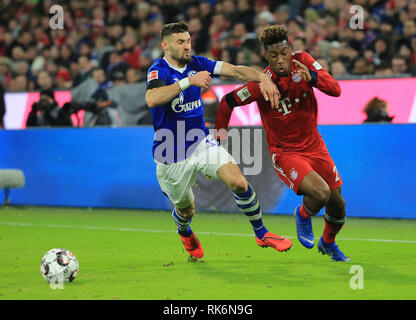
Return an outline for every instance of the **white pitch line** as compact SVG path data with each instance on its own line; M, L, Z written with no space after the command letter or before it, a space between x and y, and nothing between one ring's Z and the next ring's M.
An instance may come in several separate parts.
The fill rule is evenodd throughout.
M152 229L123 228L109 227L92 226L72 225L50 224L34 224L30 223L10 222L0 222L0 225L8 226L27 227L36 227L53 228L76 229L96 230L107 231L137 232L152 233L176 233L176 231ZM366 238L362 239L358 238L337 238L338 240L347 241L379 242L396 243L403 243L416 244L416 241L406 240L379 239L370 239ZM222 236L245 237L253 237L253 234L233 233L209 232L204 232L198 231L198 234L209 235ZM283 236L289 238L296 238L296 236Z

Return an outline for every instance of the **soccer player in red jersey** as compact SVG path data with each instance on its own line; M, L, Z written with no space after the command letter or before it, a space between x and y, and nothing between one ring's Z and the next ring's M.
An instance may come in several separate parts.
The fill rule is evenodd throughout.
M311 249L314 245L311 217L315 215L324 207L325 228L318 244L318 250L323 254L328 254L334 261L350 261L347 257L341 252L335 242L335 238L345 222L345 201L341 193L342 180L322 138L317 129L317 102L313 91L314 87L331 96L340 97L341 90L337 81L309 54L302 50L293 52L287 37L287 30L281 26L274 25L266 28L259 36L259 40L263 44L265 51L264 55L269 65L263 72L268 74L276 84L280 92L280 101L277 107L273 108L269 102L264 100L258 82L249 82L229 93L222 98L216 120L217 135L219 139L225 139L227 129L233 108L256 101L260 112L268 143L274 169L283 182L291 188L298 195L303 195L303 203L295 209L298 240L306 247Z

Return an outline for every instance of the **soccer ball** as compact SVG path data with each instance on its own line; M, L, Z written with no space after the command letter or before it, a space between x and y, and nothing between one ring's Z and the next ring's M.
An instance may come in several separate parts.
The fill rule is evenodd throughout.
M61 248L57 248L49 250L42 259L40 266L40 271L44 279L49 283L53 283L62 281L65 282L72 282L78 274L79 269L79 265L77 260L75 256L71 251Z

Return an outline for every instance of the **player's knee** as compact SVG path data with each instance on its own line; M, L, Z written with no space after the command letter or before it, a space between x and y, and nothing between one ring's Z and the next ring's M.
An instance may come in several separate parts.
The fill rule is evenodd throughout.
M176 209L178 210L180 215L185 218L188 219L192 218L195 214L195 207L193 204L185 208L181 209Z
M237 177L233 179L230 183L230 186L232 190L236 193L243 193L247 191L248 189L248 183L246 179L242 176L241 177Z
M328 185L326 184L322 184L322 185L316 188L315 191L315 198L324 205L325 205L329 202L331 195L331 191Z

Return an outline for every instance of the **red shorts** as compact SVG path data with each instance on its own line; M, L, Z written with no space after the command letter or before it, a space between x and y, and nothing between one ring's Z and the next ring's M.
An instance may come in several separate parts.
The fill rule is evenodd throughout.
M287 186L295 191L295 193L299 195L299 187L303 179L309 172L314 171L321 176L328 185L332 191L342 185L342 180L337 170L336 166L325 146L324 146L311 153L280 152L271 152L272 156L273 167L280 178Z

